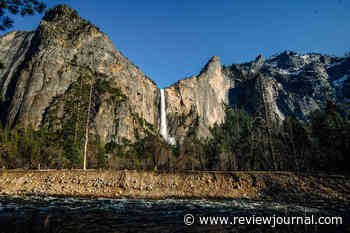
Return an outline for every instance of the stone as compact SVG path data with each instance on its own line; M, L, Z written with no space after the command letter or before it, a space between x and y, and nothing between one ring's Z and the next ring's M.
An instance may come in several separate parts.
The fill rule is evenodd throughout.
M213 56L198 76L191 77L180 81L165 89L167 102L167 114L169 119L168 124L170 131L170 136L176 136L180 141L188 134L192 127L196 127L198 128L197 135L199 137L203 137L210 136L209 127L213 126L214 123L219 123L225 120L224 104L228 104L228 91L232 84L231 80L222 73L222 65L219 57ZM193 123L199 118L199 121L197 126ZM187 121L182 119L187 117Z
M5 116L6 122L10 125L20 124L27 125L32 124L36 129L44 124L53 108L54 104L61 106L57 114L63 115L62 110L65 103L59 97L65 96L74 82L76 82L83 72L88 73L96 80L101 79L109 82L112 87L119 88L128 100L122 104L111 101L106 101L110 96L106 93L100 97L103 101L93 120L92 134L98 134L105 143L115 137L119 140L123 137L134 141L134 131L133 124L136 128L133 117L136 114L149 123L158 127L158 114L159 90L154 82L147 77L134 65L123 56L114 46L108 37L96 27L80 17L77 12L64 5L60 5L47 12L37 29L31 32L11 32L0 38L0 60L5 64L5 69L0 71L0 91L2 100L8 103Z
M135 142L137 134L142 137L146 135L145 129L157 134L160 129L160 90L152 80L115 48L110 39L94 25L79 16L76 11L63 4L47 11L36 31L19 31L9 32L0 38L0 59L6 67L0 71L0 98L2 109L0 116L2 122L12 126L16 125L33 126L37 129L44 126L59 129L70 115L65 110L68 106L67 99L75 97L73 89L85 75L91 78L97 92L99 82L109 83L109 91L95 93L101 104L95 106L90 133L99 137L104 144L113 141L121 144L126 140ZM260 79L269 109L269 115L281 121L290 115L302 120L307 120L312 111L325 107L326 101L331 100L341 103L349 102L350 92L350 57L338 57L312 53L301 55L291 51L286 51L275 56L265 59L260 54L254 61L223 67L218 56L212 57L198 75L181 80L165 89L166 111L169 135L181 144L186 136L193 135L197 137L210 137L210 127L225 120L225 105L236 106L244 109L251 114L261 111ZM55 121L52 116L61 119Z

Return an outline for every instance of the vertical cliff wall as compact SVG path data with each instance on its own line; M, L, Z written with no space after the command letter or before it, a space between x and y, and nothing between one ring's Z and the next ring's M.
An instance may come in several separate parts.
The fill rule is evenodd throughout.
M113 139L118 140L124 137L131 140L135 139L135 128L141 127L140 122L136 119L141 118L157 128L159 123L159 91L155 83L144 75L140 70L129 61L115 48L110 40L99 29L80 17L77 12L66 6L61 5L50 10L45 15L36 31L32 32L11 32L0 38L0 57L6 68L1 71L0 82L0 88L3 106L6 106L4 120L8 124L12 126L16 124L32 125L37 128L50 122L49 116L55 115L62 121L70 115L64 110L68 108L67 99L72 97L80 91L73 92L74 86L89 88L90 80L93 80L94 92L98 89L98 80L107 85L110 90L118 90L120 96L126 97L122 100L112 96L117 94L107 90L96 93L99 101L94 108L91 130L92 134L98 134L105 142Z
M307 120L313 111L324 108L327 101L333 101L343 105L349 102L349 89L347 88L350 82L350 57L337 57L313 53L301 55L290 51L286 51L282 53L263 60L261 56L254 61L241 64L235 64L224 67L223 71L225 75L234 81L235 85L229 91L229 99L230 105L245 109L250 113L258 112L261 102L260 89L258 75L262 77L263 88L266 96L266 101L270 106L271 115L281 120L288 116L292 116L302 120Z
M43 127L53 129L73 128L73 133L79 133L86 124L87 120L88 102L92 101L90 125L90 133L100 138L105 143L112 141L119 143L136 141L149 133L156 134L160 133L160 90L152 80L147 77L134 65L117 50L107 36L96 27L79 16L77 12L66 6L60 5L48 11L35 31L27 32L18 31L8 33L0 38L0 58L5 68L0 70L0 116L2 123L12 126L19 125L27 127L31 125L36 129ZM270 107L271 115L282 120L290 115L302 120L307 120L311 112L324 107L328 100L344 103L350 102L350 57L337 57L312 53L300 55L289 50L264 60L260 55L255 61L223 67L218 57L213 57L198 75L181 80L165 89L165 101L168 135L180 142L187 136L205 137L210 136L210 127L225 120L224 104L243 108L252 114L258 111L261 105L261 91L258 77L260 74L266 101ZM90 101L89 92L93 93Z
M233 83L230 79L223 74L221 62L219 57L213 56L198 76L196 76L179 81L165 90L167 95L167 110L170 134L170 135L178 137L179 140L189 134L195 134L199 137L205 137L210 136L209 127L213 126L213 124L222 122L225 118L224 104L228 104L228 92Z

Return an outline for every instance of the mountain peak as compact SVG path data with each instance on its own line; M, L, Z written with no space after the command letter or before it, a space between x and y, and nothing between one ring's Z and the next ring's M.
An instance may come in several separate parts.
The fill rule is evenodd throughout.
M219 57L217 56L213 56L207 63L205 66L201 71L199 75L200 77L203 73L214 72L217 70L221 69L221 61Z
M286 50L279 55L281 56L293 56L297 55L297 53L293 51L289 50Z
M211 58L206 65L206 66L209 70L211 67L216 68L221 67L221 61L219 57L218 56L215 56L211 57Z
M217 56L213 56L209 61L209 62L214 61L220 61L220 58Z
M43 20L48 21L55 21L59 20L63 18L75 18L79 17L80 18L77 12L77 11L74 10L67 5L63 4L60 4L48 10L43 18Z
M66 5L57 5L46 12L37 30L37 36L42 39L46 40L47 43L56 43L60 44L61 42L68 43L72 42L77 40L82 33L94 33L101 30L94 25L89 22L78 15L77 11L73 9Z

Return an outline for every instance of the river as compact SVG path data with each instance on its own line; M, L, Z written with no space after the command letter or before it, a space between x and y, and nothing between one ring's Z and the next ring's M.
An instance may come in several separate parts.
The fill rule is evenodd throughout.
M0 232L5 233L9 232L13 233L48 232L52 233L75 232L119 232L205 232L250 232L254 233L269 232L350 232L350 205L338 201L310 200L299 203L281 203L270 201L257 201L245 199L215 200L181 200L177 199L155 200L112 199L100 198L93 199L83 198L27 196L0 196ZM273 224L273 218L290 217L312 217L312 214L317 220L319 216L336 217L341 217L342 222L335 225L283 224ZM240 224L238 217L248 221L253 216L255 220L259 217L270 217L270 224L246 224ZM209 223L210 219L205 217L222 217L223 222L215 224L215 218L211 218L213 224L204 224L206 218ZM227 217L228 222L224 222Z

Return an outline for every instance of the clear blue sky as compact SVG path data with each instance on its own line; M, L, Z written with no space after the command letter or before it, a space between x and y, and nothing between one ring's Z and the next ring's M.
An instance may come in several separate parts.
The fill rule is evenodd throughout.
M317 52L341 56L350 49L350 0L223 0L219 1L197 0L137 0L127 1L47 0L49 8L59 3L64 3L77 10L80 15L89 20L107 34L117 48L128 58L161 87L165 87L185 77L198 74L207 61L214 55L219 56L224 64L228 65L253 60L258 54L262 54L265 58L288 49L299 53L312 52ZM36 28L42 16L21 17L15 18L15 30L32 30Z

